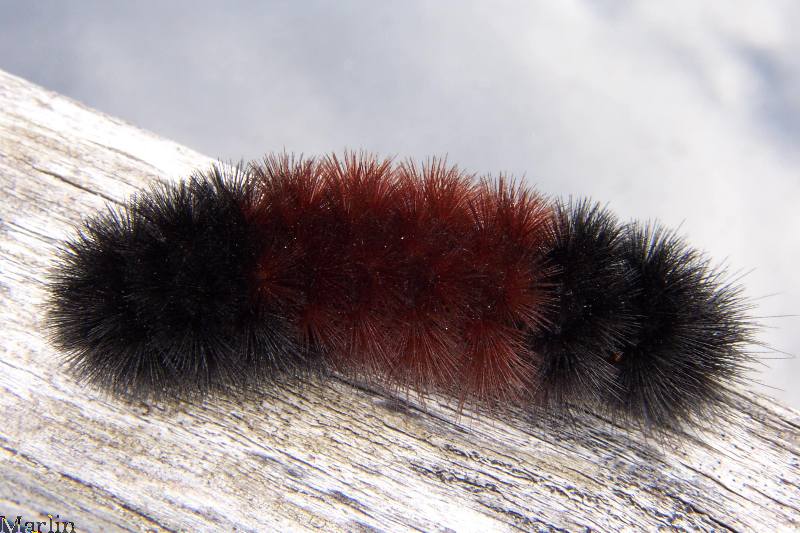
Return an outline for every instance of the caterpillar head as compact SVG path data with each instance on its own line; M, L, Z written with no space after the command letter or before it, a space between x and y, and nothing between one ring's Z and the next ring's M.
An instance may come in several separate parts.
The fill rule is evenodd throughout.
M122 395L150 395L184 396L207 388L244 381L259 368L242 359L264 360L252 356L267 343L271 349L283 349L290 344L266 306L254 305L249 277L258 255L258 242L241 208L248 199L249 185L237 168L231 179L223 178L223 171L215 166L207 175L198 175L182 183L157 186L131 200L128 205L88 220L78 235L64 246L59 269L54 273L49 308L54 344L70 354L70 363L80 376Z

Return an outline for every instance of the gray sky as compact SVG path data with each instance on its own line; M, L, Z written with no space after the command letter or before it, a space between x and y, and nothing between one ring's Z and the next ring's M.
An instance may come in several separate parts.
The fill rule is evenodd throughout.
M284 149L311 154L346 148L363 148L405 158L447 154L451 162L480 173L508 172L521 176L549 195L587 195L608 204L624 218L655 218L686 233L692 243L740 274L767 327L760 339L780 350L800 354L800 318L777 316L800 313L800 281L795 274L800 253L800 2L739 0L655 2L599 1L273 2L0 2L0 68L219 158L238 160ZM800 360L769 353L768 368L756 377L775 388L770 393L800 408Z

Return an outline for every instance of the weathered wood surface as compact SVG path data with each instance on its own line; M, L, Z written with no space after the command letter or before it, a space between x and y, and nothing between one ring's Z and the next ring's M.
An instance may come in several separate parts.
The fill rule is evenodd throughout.
M395 403L376 393L333 380L305 383L265 392L262 399L242 402L224 398L175 406L126 404L107 399L61 372L57 355L42 336L43 280L57 244L84 215L127 196L138 187L160 178L175 179L210 159L0 71L0 329L2 340L0 363L0 513L40 521L47 512L75 522L77 531L158 530L206 531L211 529L352 531L357 530L491 531L557 529L633 530L680 529L780 531L800 530L800 414L747 391L736 395L737 419L702 433L679 435L665 445L591 415L579 416L572 426L532 421L519 414L457 416L452 405L429 402L423 407Z

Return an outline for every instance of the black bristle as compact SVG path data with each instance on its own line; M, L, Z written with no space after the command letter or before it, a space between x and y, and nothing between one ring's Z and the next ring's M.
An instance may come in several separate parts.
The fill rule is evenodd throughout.
M569 203L558 202L555 206L552 246L546 258L554 271L551 278L554 288L554 307L550 313L551 323L547 331L532 335L529 340L532 350L541 357L538 396L549 405L565 407L570 403L596 402L610 393L616 393L616 371L613 362L636 327L630 311L630 301L633 285L629 269L623 259L622 227L612 213L596 204L583 200Z
M703 254L691 248L675 233L657 225L633 223L626 228L624 238L624 257L635 279L632 303L632 310L638 321L638 331L630 339L616 364L618 368L617 387L622 394L610 394L606 397L612 412L643 423L647 427L664 427L680 425L713 414L712 410L722 404L725 384L737 380L749 359L743 347L751 341L752 324L746 317L747 306L741 297L739 288L721 281L721 272L712 268Z
M127 206L89 219L77 237L66 244L51 287L49 316L54 343L68 354L69 362L78 376L119 395L132 397L167 396L181 397L231 385L241 387L276 366L290 366L299 352L279 311L255 300L250 276L259 252L259 243L241 208L253 191L242 170L215 168L177 184L161 184L133 198Z

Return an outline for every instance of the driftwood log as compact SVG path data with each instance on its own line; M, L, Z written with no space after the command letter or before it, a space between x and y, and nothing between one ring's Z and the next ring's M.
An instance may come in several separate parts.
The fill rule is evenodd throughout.
M76 531L264 531L269 530L376 531L645 530L791 531L800 529L800 414L760 395L743 390L734 392L734 412L708 429L675 434L662 442L590 414L580 414L570 421L518 413L459 413L452 402L395 398L336 379L310 380L276 387L244 402L225 397L176 405L132 404L111 400L67 375L44 337L41 307L45 294L44 279L57 245L83 217L157 179L175 179L212 162L209 158L0 71L0 421L0 515L44 522L48 514L74 522Z

